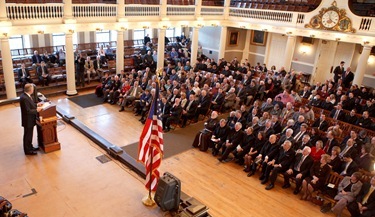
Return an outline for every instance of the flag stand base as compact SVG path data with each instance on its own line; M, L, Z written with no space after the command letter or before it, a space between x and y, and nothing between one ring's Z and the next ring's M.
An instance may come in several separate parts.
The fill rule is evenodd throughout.
M154 206L155 204L155 202L149 193L147 196L146 196L142 199L142 203L146 206Z

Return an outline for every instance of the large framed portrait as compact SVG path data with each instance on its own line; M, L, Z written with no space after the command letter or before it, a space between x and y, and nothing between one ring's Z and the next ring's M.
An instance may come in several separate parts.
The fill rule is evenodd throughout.
M251 44L256 45L258 45L265 46L267 38L267 32L255 30L252 30L251 37Z
M232 46L237 45L238 43L239 36L239 32L237 31L235 32L230 32L229 45Z

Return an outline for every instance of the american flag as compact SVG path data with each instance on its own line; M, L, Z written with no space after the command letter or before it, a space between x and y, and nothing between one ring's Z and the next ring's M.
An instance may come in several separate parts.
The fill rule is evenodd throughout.
M152 191L156 191L157 183L160 176L159 169L160 164L161 166L161 161L163 153L163 137L161 115L161 104L159 94L159 88L157 84L156 86L155 93L149 113L144 127L140 138L138 156L138 161L140 161L145 165L146 171L146 183L145 185L147 189Z

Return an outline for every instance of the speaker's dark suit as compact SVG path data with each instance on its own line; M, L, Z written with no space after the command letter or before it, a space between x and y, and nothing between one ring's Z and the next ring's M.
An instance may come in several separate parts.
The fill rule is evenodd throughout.
M21 115L22 125L24 128L24 133L23 142L24 150L25 154L31 153L33 150L32 142L34 125L35 126L36 125L36 121L38 114L37 110L37 106L31 98L30 96L25 93L22 93L20 97L20 101Z

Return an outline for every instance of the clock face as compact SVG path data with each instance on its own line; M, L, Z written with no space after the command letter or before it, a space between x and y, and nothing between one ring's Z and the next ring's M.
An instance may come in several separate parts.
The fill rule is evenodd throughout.
M322 22L323 26L327 28L331 28L337 25L339 21L339 15L336 11L332 10L329 10L325 12L322 17Z

